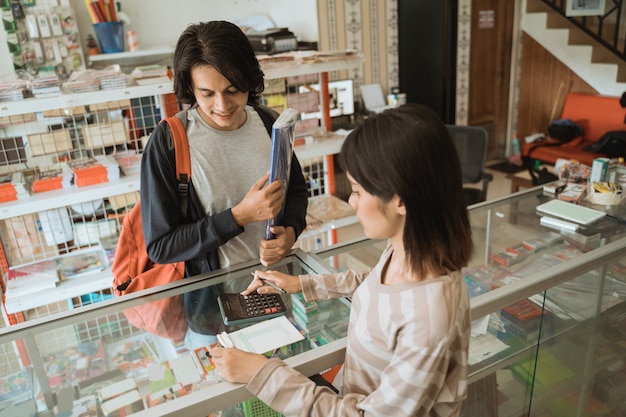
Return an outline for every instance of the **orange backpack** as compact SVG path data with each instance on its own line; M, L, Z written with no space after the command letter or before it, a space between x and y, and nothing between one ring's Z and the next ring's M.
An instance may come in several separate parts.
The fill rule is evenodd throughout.
M142 227L140 201L128 213L123 222L112 267L114 296L121 296L179 280L184 277L184 262L168 264L156 264L148 257ZM159 336L171 339L176 342L183 341L187 328L182 295L177 295L125 309L123 313L131 324ZM176 116L164 119L169 125L173 137L176 161L176 177L178 181L181 198L181 211L186 215L188 199L188 191L191 174L189 151L185 128Z

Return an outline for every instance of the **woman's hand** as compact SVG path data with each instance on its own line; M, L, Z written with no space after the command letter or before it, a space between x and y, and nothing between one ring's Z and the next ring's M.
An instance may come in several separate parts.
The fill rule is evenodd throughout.
M227 381L237 383L248 383L268 359L263 355L246 352L236 348L213 347L210 352L212 359L221 378Z
M240 293L243 295L248 295L255 291L261 294L275 293L277 294L282 293L277 289L265 284L264 280L271 282L276 286L286 291L286 293L293 294L301 292L302 288L298 277L275 271L270 270L266 271L256 270L254 279L247 288L247 289Z
M261 240L259 249L260 255L260 261L262 265L267 266L277 263L281 260L291 251L296 239L295 231L293 227L274 226L269 229L275 237L274 239L266 240L265 239Z
M241 227L253 222L264 221L277 217L282 207L283 197L282 186L282 182L278 180L271 183L266 186L265 185L269 179L269 173L266 173L251 187L242 201L230 210L236 223Z

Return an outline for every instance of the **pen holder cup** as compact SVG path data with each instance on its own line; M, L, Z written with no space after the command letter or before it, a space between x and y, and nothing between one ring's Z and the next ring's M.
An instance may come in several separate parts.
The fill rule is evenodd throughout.
M124 51L124 29L122 21L116 21L112 22L107 22L92 24L102 53L115 53Z

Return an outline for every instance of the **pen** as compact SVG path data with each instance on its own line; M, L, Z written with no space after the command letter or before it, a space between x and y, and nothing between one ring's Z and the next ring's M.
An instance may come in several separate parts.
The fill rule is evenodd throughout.
M260 278L264 285L267 285L279 291L280 293L285 294L287 293L286 290L285 290L274 283L273 282L263 278ZM252 275L255 276L255 274L256 273L252 272Z

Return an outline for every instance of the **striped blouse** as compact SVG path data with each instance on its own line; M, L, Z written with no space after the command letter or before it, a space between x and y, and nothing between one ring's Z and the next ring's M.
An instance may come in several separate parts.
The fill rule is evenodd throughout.
M307 300L336 298L353 294L347 341L342 392L339 396L327 388L320 387L276 358L268 361L247 385L247 389L276 410L287 416L395 416L458 416L467 391L467 364L470 329L468 292L461 273L457 272L434 279L388 286L381 284L381 272L391 256L392 251L388 246L377 265L368 273L359 274L353 271L332 275L300 275L304 295Z

